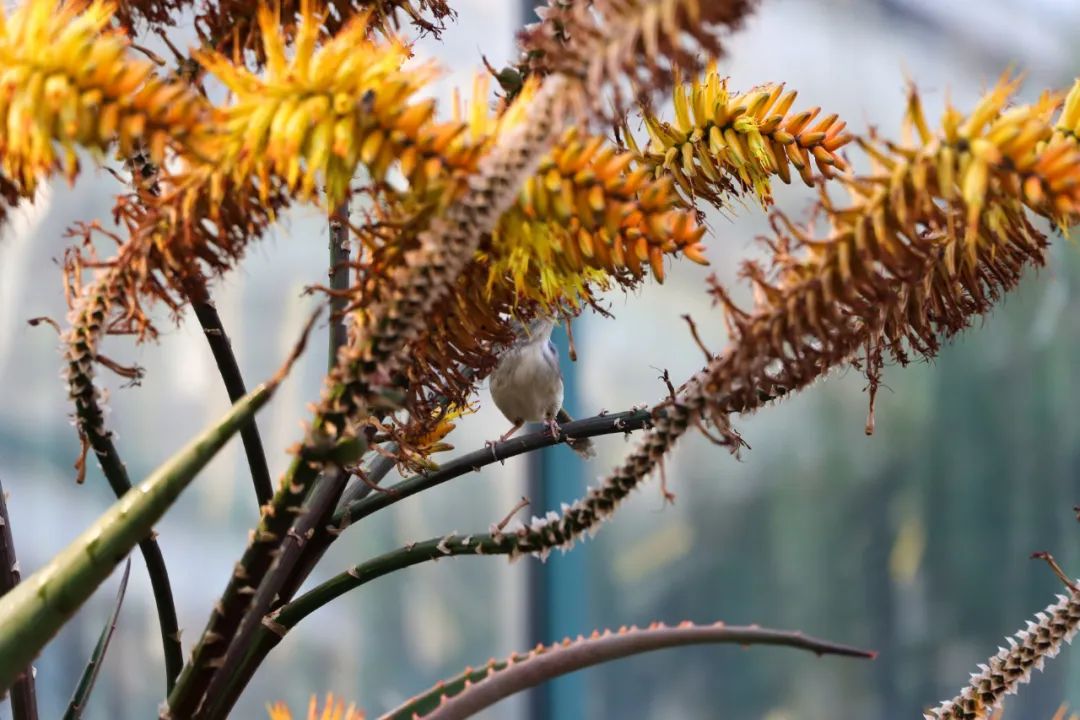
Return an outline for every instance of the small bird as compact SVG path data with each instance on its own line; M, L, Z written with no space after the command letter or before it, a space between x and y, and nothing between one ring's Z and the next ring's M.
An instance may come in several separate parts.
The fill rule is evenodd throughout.
M513 435L527 422L545 422L554 436L558 437L560 424L573 420L562 407L564 388L557 349L550 339L555 322L548 318L538 318L527 327L520 327L517 340L502 356L489 381L490 392L495 405L514 426L498 440L504 441ZM593 444L588 438L567 441L568 445L583 458L588 459L595 455Z

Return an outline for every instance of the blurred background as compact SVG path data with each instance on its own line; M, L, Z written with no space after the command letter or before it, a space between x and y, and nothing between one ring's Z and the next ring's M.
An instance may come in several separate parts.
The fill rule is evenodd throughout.
M666 467L677 502L666 508L655 480L634 496L594 540L550 561L459 558L412 568L351 593L299 625L273 653L238 705L235 717L262 718L265 703L285 699L299 714L311 693L334 692L376 715L464 666L597 627L681 621L751 623L806 632L880 651L873 663L828 658L782 649L717 647L671 650L584 671L540 693L496 705L484 718L762 718L767 720L909 718L957 691L981 662L1061 588L1030 552L1050 549L1072 575L1080 574L1080 530L1070 508L1080 501L1080 254L1072 242L1058 242L1046 267L930 364L887 368L872 438L862 432L868 403L858 373L835 373L805 392L735 423L752 448L739 462L698 436L684 441ZM1073 0L764 0L721 64L736 89L778 80L799 91L798 108L821 105L860 132L871 127L896 138L903 110L905 76L918 83L932 118L949 98L963 111L1010 66L1026 73L1023 98L1067 87L1080 70L1080 5ZM89 170L73 189L57 181L8 225L0 245L0 469L24 575L41 566L113 501L95 463L84 486L74 485L77 450L54 332L25 325L30 316L65 316L58 259L72 221L107 217L118 184L108 173ZM575 324L578 362L562 361L572 384L570 411L581 417L663 399L660 368L679 382L703 362L679 315L690 312L714 350L726 341L719 313L709 307L704 281L710 271L734 285L737 263L758 253L754 239L767 225L753 203L710 218L709 268L675 265L666 284L608 298L616 321L586 315ZM583 466L567 448L553 448L542 460L513 459L394 506L348 531L327 556L314 580L411 541L486 529L526 494L537 516L574 496L623 457L629 441L613 436L599 440L599 458ZM105 353L147 368L142 387L127 388L108 374L112 426L133 479L138 480L227 407L225 394L197 322L186 316L175 327L160 310L161 343L142 346L110 338ZM325 278L326 223L317 210L293 212L214 293L249 386L273 373L313 304L301 289ZM201 632L258 515L242 451L236 440L201 476L157 528L176 592L186 651ZM87 718L155 717L163 677L157 625L143 561L136 553L126 603ZM453 0L460 17L440 42L421 40L417 55L439 58L447 72L432 92L446 99L452 86L468 88L483 53L497 67L509 60L523 10L520 0ZM118 574L79 613L36 663L42 718L59 717L110 609ZM272 472L280 474L318 392L325 361L315 344L259 421ZM1007 707L1007 718L1046 719L1063 701L1080 708L1080 653L1068 651ZM450 439L460 452L471 451L507 428L482 388L480 412L463 420ZM805 189L780 187L777 205L798 216L811 199Z

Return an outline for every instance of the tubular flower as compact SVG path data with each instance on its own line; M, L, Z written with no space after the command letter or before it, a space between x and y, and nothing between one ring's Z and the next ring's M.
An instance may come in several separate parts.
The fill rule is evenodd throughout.
M154 162L161 162L166 147L175 144L197 153L203 150L210 106L186 84L163 82L152 75L151 63L126 57L128 42L122 32L105 30L112 17L112 5L101 0L88 4L74 1L28 0L9 16L0 8L0 169L26 193L32 193L38 177L51 173L58 164L57 144L62 150L64 164L69 180L77 173L76 147L83 147L100 153L117 141L121 153L129 153L138 142L146 146Z
M947 108L939 134L930 133L914 90L909 101L908 122L918 130L918 144L859 143L881 167L872 176L842 178L854 197L849 206L837 207L824 194L819 209L832 229L822 240L781 218L775 229L772 273L752 264L745 270L755 289L756 305L749 311L736 307L723 287L714 285L715 298L723 307L733 337L727 349L684 385L678 395L654 411L654 425L623 465L561 514L537 521L504 540L513 553L548 553L595 529L635 487L661 463L687 429L710 420L728 446L739 447L727 424L726 413L751 411L774 398L801 389L865 349L872 365L879 366L882 349L888 349L899 362L907 362L906 349L928 357L937 351L940 341L967 327L973 317L990 310L1001 294L1015 287L1026 267L1043 264L1046 239L1027 219L1024 205L1039 213L1065 214L1074 223L1080 196L1080 148L1063 151L1051 137L1055 98L1047 97L1033 105L1004 109L1016 85L1003 80L966 116ZM1058 161L1070 168L1059 172ZM1028 192L1036 184L1042 193Z
M530 299L552 308L564 305L577 306L592 299L592 287L606 288L614 281L626 287L635 286L648 266L659 281L664 280L663 255L681 253L696 262L705 264L701 240L704 230L673 189L670 179L652 179L649 170L634 164L635 157L598 136L586 136L570 128L523 186L517 202L501 219L494 232L481 245L478 258L488 269L487 287L490 294L499 283L509 284L520 299ZM422 135L443 138L438 144L424 138L405 153L401 166L410 184L406 192L385 196L377 224L422 227L431 215L463 189L459 179L497 134L498 111L493 115L486 107L488 79L480 75L473 90L476 98L464 114L456 102L454 122L433 126ZM396 237L387 249L397 255L404 251Z
M288 188L297 189L302 200L311 197L320 176L325 178L328 205L343 199L358 164L363 163L377 181L382 179L403 148L397 137L414 138L433 113L431 103L407 105L406 101L433 75L430 66L406 72L400 68L409 51L400 41L377 43L369 39L370 15L366 13L348 22L334 38L317 47L322 20L305 1L297 29L293 58L286 60L285 44L276 14L265 7L258 12L266 64L262 77L230 62L225 56L214 52L198 53L199 62L232 91L236 101L224 110L224 134L220 160L237 178L255 174L264 184L271 173L283 179Z
M646 167L633 167L634 156L613 147L602 137L581 138L577 130L569 130L526 183L516 205L502 219L490 241L490 285L508 275L519 294L547 304L563 301L574 303L589 295L586 286L594 281L603 286L609 276L618 279L628 271L633 278L624 282L630 286L643 275L643 265L650 267L656 280L664 281L663 255L681 251L694 261L705 263L700 240L704 232L691 211L682 208L669 179L652 180Z
M797 92L784 90L784 85L769 85L732 96L713 62L704 76L693 80L689 85L677 80L674 93L675 124L662 121L648 109L642 111L651 142L642 151L637 147L630 132L626 133L627 141L658 176L671 176L690 202L697 196L720 208L735 190L752 190L765 207L772 203L770 178L777 176L786 184L791 182L791 165L809 187L816 181L811 159L825 178L846 167L836 152L852 138L843 132L845 125L834 113L818 120L820 108L790 114Z
M323 28L331 35L338 34L356 15L369 14L372 19L367 31L377 31L388 37L393 37L403 16L422 31L438 35L444 27L444 21L454 15L446 0L328 0L320 5L327 7ZM265 42L266 26L252 17L252 4L247 0L218 0L211 3L201 3L195 17L195 28L201 40L207 45L230 57L241 57L245 51L253 52L257 63L261 65L269 59ZM284 33L289 39L298 32L297 14L302 16L304 0L281 0L273 5L280 9L281 23L274 30L274 34ZM189 0L173 0L189 4Z
M1061 113L1055 127L1055 134L1071 138L1075 141L1080 141L1080 79L1077 79L1067 95Z
M307 720L365 720L366 714L356 708L355 704L350 704L347 709L342 699L335 699L333 695L328 693L321 713L319 712L317 698L312 695L308 707ZM267 709L270 720L293 720L293 715L285 703L279 702L272 705L267 705Z

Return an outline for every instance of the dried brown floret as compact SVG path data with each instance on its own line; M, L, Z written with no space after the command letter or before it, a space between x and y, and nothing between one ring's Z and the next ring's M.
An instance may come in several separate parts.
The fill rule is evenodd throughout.
M395 35L403 19L423 32L438 35L444 27L445 21L453 17L453 12L446 0L330 0L314 4L325 9L324 31L332 37L358 16L367 14L371 20L370 29L388 36ZM200 3L200 8L195 17L195 26L201 40L210 47L230 57L241 57L246 50L252 52L258 64L262 64L267 60L263 35L265 31L252 12L252 3L245 0L218 0L211 3ZM307 8L313 4L305 0L282 0L274 5L280 12L280 33L287 38L293 37Z
M700 72L704 60L723 55L720 33L738 28L757 3L752 0L595 0L591 2L575 2L571 0L549 0L548 6L538 9L540 22L527 26L519 36L523 57L515 71L520 78L557 72L580 79L593 89L610 88L615 94L616 116L622 109L623 82L628 82L638 94L663 90L673 83L672 68L681 68L688 73ZM597 93L592 99L598 108L605 98Z

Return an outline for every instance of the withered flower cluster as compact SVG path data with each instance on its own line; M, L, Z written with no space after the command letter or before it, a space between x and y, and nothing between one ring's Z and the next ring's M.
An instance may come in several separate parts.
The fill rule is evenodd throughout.
M752 0L597 0L585 3L568 0L552 0L538 10L541 21L528 26L518 35L523 57L512 72L520 78L557 72L580 78L593 88L610 87L617 110L622 109L626 83L633 87L640 100L648 97L647 91L669 87L674 80L673 69L680 68L691 75L701 71L703 59L722 57L721 32L737 29L756 3ZM599 106L603 96L595 95L593 101ZM602 53L594 52L599 44L605 45Z
M421 31L437 35L444 29L445 21L454 15L446 0L330 0L322 4L325 8L325 18L321 26L328 36L335 36L358 15L370 14L368 29L388 37L396 35L404 19ZM195 17L195 26L201 40L210 47L230 57L237 58L249 51L253 54L256 62L260 64L267 61L267 27L253 18L251 4L242 0L219 0L212 3L201 3ZM280 20L272 34L290 40L295 37L304 21L306 0L284 0L275 4Z
M214 2L195 2L191 0L117 0L115 12L117 25L132 35L141 30L163 31L176 23L182 13L189 10L194 16L194 25L199 38L209 49L218 51L229 57L240 58L249 52L258 65L266 61L266 29L253 12L253 4L244 0L218 0ZM366 13L372 14L369 30L389 37L396 34L405 21L422 31L437 35L444 29L445 21L453 17L453 12L446 0L331 0L324 3L326 15L323 27L327 35L335 35L357 16ZM294 38L307 11L306 0L284 0L273 5L279 13L278 30L273 33L289 40Z
M656 411L655 424L624 464L565 512L537 521L505 539L518 552L546 553L554 547L568 547L581 534L592 531L641 480L655 470L686 429L712 421L721 432L721 442L736 450L739 443L728 428L727 413L752 411L767 401L802 388L865 351L872 388L876 383L883 350L904 364L912 351L927 358L937 352L941 341L967 327L974 317L989 310L1000 294L1015 287L1026 267L1042 265L1047 239L1028 219L1027 210L1064 224L1075 224L1080 210L1080 144L1066 132L1054 130L1075 123L1077 87L1073 89L1056 124L1053 117L1063 103L1061 95L1047 94L1034 104L1006 108L1018 84L1005 78L966 116L949 106L937 134L931 132L913 88L906 119L916 136L910 144L861 139L860 145L878 165L871 175L837 177L853 198L848 205L836 205L824 191L816 212L830 228L824 238L778 214L775 237L765 240L773 254L769 269L748 262L743 273L754 285L756 304L750 311L738 307L719 283L712 288L733 336L728 348Z

